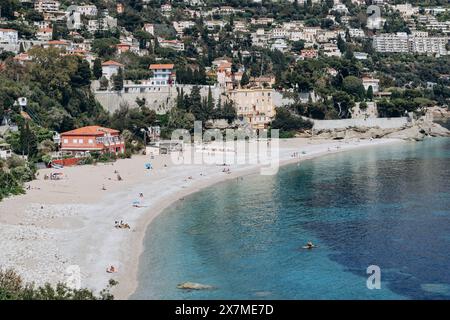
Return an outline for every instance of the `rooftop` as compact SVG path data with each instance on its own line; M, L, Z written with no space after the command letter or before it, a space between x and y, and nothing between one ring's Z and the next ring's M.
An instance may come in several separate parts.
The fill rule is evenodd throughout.
M153 70L158 69L172 69L174 68L174 64L151 64L149 68L149 69Z
M104 62L103 61L102 66L117 66L121 67L124 65L120 63L112 60L109 60Z
M113 133L119 133L119 131L117 130L103 127L94 125L95 126L88 126L61 133L61 135L97 135L101 136L105 134L106 133L112 134Z

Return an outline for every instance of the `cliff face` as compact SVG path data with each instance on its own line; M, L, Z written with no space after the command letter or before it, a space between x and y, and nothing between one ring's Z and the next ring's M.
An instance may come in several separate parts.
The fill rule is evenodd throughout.
M437 137L450 137L450 130L447 129L438 124L428 120L420 119L411 124L406 125L400 128L395 128L383 129L379 127L351 127L335 129L330 129L318 130L314 136L315 138L338 139L359 139L382 138L393 138L416 141L422 141L426 136Z

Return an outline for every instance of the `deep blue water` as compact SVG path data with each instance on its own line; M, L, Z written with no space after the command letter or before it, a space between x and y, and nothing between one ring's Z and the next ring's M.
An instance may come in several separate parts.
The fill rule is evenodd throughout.
M274 176L254 175L222 183L192 195L167 210L150 225L145 240L146 249L140 260L139 288L131 298L144 299L450 299L450 138L437 138L418 143L408 143L373 147L331 155L284 167ZM369 290L366 286L368 265L378 265L381 269L381 290ZM186 292L176 288L177 284L187 281L216 286L216 290ZM310 239L320 247L311 251L299 248Z

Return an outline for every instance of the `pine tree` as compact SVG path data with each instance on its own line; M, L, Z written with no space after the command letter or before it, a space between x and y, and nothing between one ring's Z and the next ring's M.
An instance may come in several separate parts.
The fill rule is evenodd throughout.
M207 100L205 106L205 112L207 116L207 119L209 119L213 118L214 108L214 99L213 99L211 87L209 87L208 90L208 95Z
M372 101L373 97L373 90L372 86L369 86L367 90L366 96L368 100Z
M102 76L102 69L101 60L98 58L94 60L93 69L93 74L96 80L100 79Z
M20 145L23 153L31 157L37 154L38 150L37 145L37 138L34 132L30 129L29 123L28 121L24 124L26 125L21 125L19 129L20 135Z
M248 72L244 72L241 79L240 84L243 87L248 85L250 81L249 77L247 73Z
M191 93L189 99L189 104L190 102L189 108L190 112L195 116L196 120L198 120L202 121L204 117L202 107L202 100L200 92L200 88L198 86L194 86L191 91Z
M118 72L113 78L113 89L116 91L121 91L123 88L123 72L122 68L119 68Z

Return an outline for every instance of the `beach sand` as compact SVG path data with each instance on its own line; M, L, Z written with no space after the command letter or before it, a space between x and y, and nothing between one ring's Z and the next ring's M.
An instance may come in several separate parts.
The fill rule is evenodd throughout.
M129 159L119 160L115 163L69 167L58 170L65 175L61 180L44 180L44 175L57 170L52 169L39 170L37 179L27 184L30 188L25 194L4 199L0 204L0 268L14 268L25 280L41 284L47 282L54 283L67 280L67 268L72 265L79 266L81 273L81 286L98 291L106 287L110 278L120 282L112 291L116 299L125 299L136 290L139 257L143 250L143 241L147 227L152 220L167 207L189 194L219 182L259 171L261 165L243 164L233 164L227 167L232 173L223 173L223 165L174 164L170 155L159 155L150 160L150 156L139 155ZM369 146L399 142L395 139L357 140L342 141L300 139L280 139L279 148L280 165L291 163L327 154ZM122 220L130 225L132 229L119 229L114 227L114 222ZM112 264L119 271L111 274L105 271ZM152 162L153 170L144 169L147 162ZM140 200L140 207L131 206L135 200ZM116 172L120 173L122 180L118 181ZM143 193L144 197L140 198L138 193ZM299 156L293 157L295 151Z

